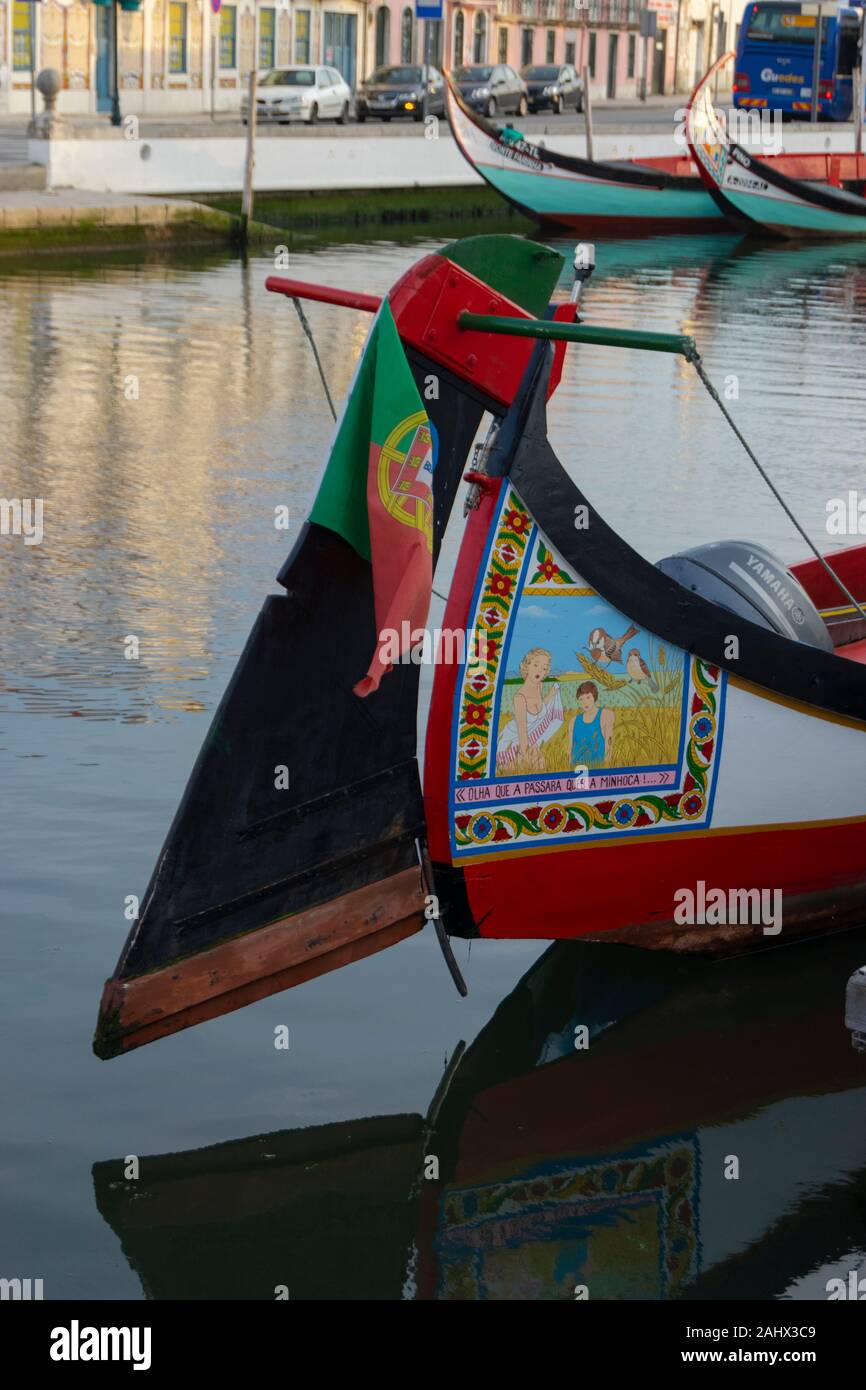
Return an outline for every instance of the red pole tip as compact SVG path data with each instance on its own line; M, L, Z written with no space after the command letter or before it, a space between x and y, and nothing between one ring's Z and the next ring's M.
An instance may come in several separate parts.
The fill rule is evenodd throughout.
M357 292L343 290L279 276L269 276L265 282L265 288L269 291L282 294L288 297L318 301L372 313L377 311L381 302L380 297Z

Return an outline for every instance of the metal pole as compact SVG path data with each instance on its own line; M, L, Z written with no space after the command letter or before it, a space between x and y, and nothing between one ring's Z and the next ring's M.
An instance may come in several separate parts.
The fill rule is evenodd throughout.
M856 105L855 112L855 153L859 156L863 151L863 117L864 89L866 89L866 72L864 72L864 62L866 62L866 11L861 11L860 20L860 30L858 52L858 64L855 74L856 80L854 84ZM857 173L859 178L859 167Z
M121 126L121 117L119 89L119 12L117 0L111 6L113 37L113 80L111 124L116 127Z
M473 330L518 337L592 344L677 354L682 354L691 358L696 352L694 339L687 335L599 326L578 325L554 320L521 319L463 311L457 315L457 325L460 330Z
M36 113L35 57L36 41L36 5L35 0L30 0L29 9L29 20L30 26L29 45L30 67L30 94L31 120L35 121Z
M810 120L813 124L818 122L818 98L820 75L822 8L820 2L817 7L812 76L812 94Z
M253 176L255 157L255 141L257 122L257 106L256 102L257 82L257 71L255 67L249 73L249 109L244 184L241 215L241 242L245 247L248 236L248 224L252 220L253 206Z
M429 21L424 19L423 44L422 90L422 117L426 121L428 105L429 68L428 66L429 48L430 26Z
M211 121L215 120L215 100L217 59L218 55L216 34L211 34Z
M583 107L585 124L586 146L586 156L591 162L594 158L593 143L592 101L590 87L589 68L587 64L583 68L583 84L584 88L583 99Z

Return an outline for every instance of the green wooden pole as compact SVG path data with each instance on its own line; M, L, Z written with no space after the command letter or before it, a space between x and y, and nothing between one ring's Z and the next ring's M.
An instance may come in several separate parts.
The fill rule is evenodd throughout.
M680 354L691 362L699 356L693 337L683 335L574 324L550 320L525 319L473 313L463 310L458 316L458 327L464 330L474 330L514 336L553 340Z

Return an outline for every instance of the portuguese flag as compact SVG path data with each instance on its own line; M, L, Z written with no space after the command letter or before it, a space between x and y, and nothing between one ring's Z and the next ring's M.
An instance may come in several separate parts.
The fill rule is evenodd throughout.
M366 676L353 689L362 698L377 690L383 675L392 669L393 660L413 644L412 634L426 624L432 588L433 432L402 347L387 299L377 312L309 519L338 533L372 564L377 644Z

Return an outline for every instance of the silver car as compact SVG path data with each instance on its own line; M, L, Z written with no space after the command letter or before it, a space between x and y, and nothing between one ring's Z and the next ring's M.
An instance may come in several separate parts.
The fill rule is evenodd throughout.
M294 119L313 125L320 119L335 119L340 125L346 122L351 111L352 92L340 73L333 67L314 65L295 65L271 70L258 82L257 105L257 122L271 122L288 123ZM246 124L249 116L248 99L243 99L241 106L242 121Z

